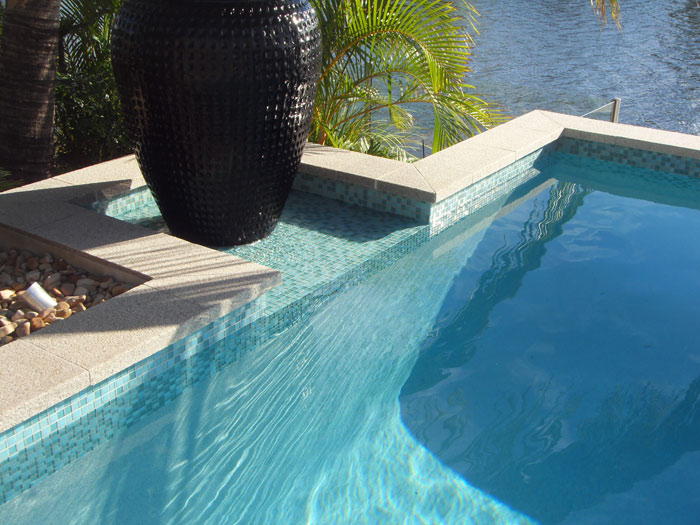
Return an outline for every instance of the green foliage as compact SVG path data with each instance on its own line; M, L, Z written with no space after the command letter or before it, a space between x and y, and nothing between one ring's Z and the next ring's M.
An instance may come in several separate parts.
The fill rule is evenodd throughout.
M10 173L7 171L0 168L0 192L19 186L21 182L10 179Z
M503 119L498 110L473 93L473 87L464 82L469 70L471 39L464 26L474 27L476 11L469 3L464 4L466 20L451 1L444 0L311 0L321 23L323 46L322 70L315 105L310 141L404 160L410 157L407 150L415 133L412 110L421 105L429 107L433 116L433 151L437 151L492 126Z
M127 154L132 151L121 112L110 62L107 61L86 71L70 71L64 74L58 73L56 88L55 136L56 152L55 164L58 171L67 171Z
M55 167L59 172L78 168L129 153L131 148L121 111L111 64L110 44L112 20L121 0L63 0L61 6L61 26L56 95L55 135L56 149Z
M599 17L604 26L608 20L608 10L612 19L616 24L619 30L621 28L621 11L620 9L619 0L589 0L594 11Z

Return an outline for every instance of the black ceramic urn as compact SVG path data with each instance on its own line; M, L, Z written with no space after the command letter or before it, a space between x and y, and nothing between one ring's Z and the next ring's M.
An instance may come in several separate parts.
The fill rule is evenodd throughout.
M291 188L309 130L321 58L320 35L317 17L307 0L124 0L114 23L112 41L112 59L120 97L141 170L173 235L208 246L230 246L252 242L268 235L277 223Z

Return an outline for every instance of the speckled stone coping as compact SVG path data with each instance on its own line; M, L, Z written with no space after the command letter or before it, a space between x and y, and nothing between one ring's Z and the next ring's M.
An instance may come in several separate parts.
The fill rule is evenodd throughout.
M109 269L122 268L128 273L142 276L143 284L104 305L3 348L0 354L0 433L81 390L107 378L258 297L281 281L280 273L260 265L95 213L85 207L145 185L134 156L128 156L0 194L0 224L51 241L55 249L84 254L107 274ZM410 164L308 143L295 185L301 190L417 219L420 223L435 223L433 234L452 223L464 213L454 214L453 205L490 175L538 151L562 136L690 159L700 159L700 137L600 121L542 111L534 111L452 147Z
M164 376L165 380L153 383L156 395L164 384L184 388L177 374L183 359L198 359L196 369L209 370L211 353L194 350L213 341L223 349L227 344L223 335L247 325L252 317L265 324L263 297L255 299L281 282L280 272L227 253L215 251L97 213L88 206L126 193L136 195L144 183L133 155L0 194L0 235L22 236L24 232L37 242L50 242L55 254L69 253L95 265L95 272L120 271L141 283L127 293L0 349L0 432L7 439L0 453L1 462L17 462L6 484L20 490L69 461L74 451L68 450L55 461L47 456L32 479L23 484L25 463L32 463L26 448L38 440L60 445L62 437L54 432L61 420L69 425L91 415L99 397L106 408L125 391L124 384ZM625 162L651 162L656 166L700 177L700 137L585 119L537 110L411 165L385 159L308 144L296 183L298 189L417 220L435 234L483 204L497 187L516 182L546 147L584 148L584 153L600 156L626 154ZM125 426L151 405L134 389L133 413L126 413L114 402L115 417ZM250 345L255 344L258 327L252 327Z
M0 194L0 240L35 251L46 245L46 250L98 273L118 276L138 285L127 293L0 348L0 433L81 391L150 356L172 343L245 305L281 282L281 273L237 257L100 215L79 205L145 184L133 157L127 157L57 177Z
M371 192L383 193L431 204L439 203L520 159L564 137L693 159L700 159L700 137L672 132L608 122L536 110L458 144L409 165L399 162L311 144L307 145L296 183L306 191L315 191L313 185L304 183L304 177L323 177L325 188L334 187L337 199L347 192L343 185L365 188ZM370 192L370 208L373 198ZM332 196L325 190L325 196Z

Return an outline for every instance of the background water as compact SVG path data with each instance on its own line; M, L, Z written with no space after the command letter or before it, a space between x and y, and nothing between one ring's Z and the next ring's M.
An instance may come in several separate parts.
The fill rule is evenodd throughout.
M622 99L620 122L700 135L700 7L697 0L621 0L623 33L610 22L603 31L587 0L472 0L480 14L480 31L473 49L472 70L468 80L488 101L500 103L509 115L517 116L535 109L542 109L581 115L608 103L614 96ZM428 125L432 122L424 114L419 121Z

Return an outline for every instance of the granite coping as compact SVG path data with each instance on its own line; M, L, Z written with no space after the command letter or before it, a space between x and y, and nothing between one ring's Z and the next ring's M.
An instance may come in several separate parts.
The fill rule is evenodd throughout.
M700 158L700 137L678 133L561 114L547 111L535 110L409 165L399 162L313 144L307 145L299 172L360 186L375 189L429 203L436 203L481 180L498 170L562 137L567 137L613 144L685 157Z
M134 158L130 156L0 193L0 245L22 247L36 252L47 251L93 273L109 275L136 286L126 293L0 348L0 433L161 350L176 341L250 302L281 282L280 272L237 257L101 215L80 205L116 195L145 184Z
M133 154L0 194L0 236L24 235L36 242L49 242L56 255L80 256L95 268L133 278L136 286L126 293L21 340L0 347L0 428L1 432L132 365L249 302L281 282L281 273L249 261L98 214L84 206L145 185ZM306 146L299 171L329 180L365 187L427 203L437 203L563 136L700 159L700 137L536 110L412 164L311 144Z

